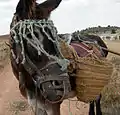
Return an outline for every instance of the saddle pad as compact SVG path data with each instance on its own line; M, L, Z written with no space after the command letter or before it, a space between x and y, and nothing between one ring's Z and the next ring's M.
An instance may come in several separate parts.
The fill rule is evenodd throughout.
M78 43L73 43L75 42L69 44L74 48L77 53L79 57L84 57L94 54L98 57L102 57L102 55L99 49L94 45L89 45L82 42Z

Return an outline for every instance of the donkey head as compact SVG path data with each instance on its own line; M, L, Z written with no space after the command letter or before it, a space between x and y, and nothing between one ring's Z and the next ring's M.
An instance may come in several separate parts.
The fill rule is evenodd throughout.
M23 40L23 46L26 57L30 57L29 58L37 68L38 70L42 72L46 79L46 76L49 76L49 80L47 79L48 80L45 79L44 85L38 85L42 87L39 87L45 91L45 88L47 91L43 93L49 93L48 95L50 100L54 100L55 98L55 101L60 99L61 96L63 100L63 96L67 91L65 93L65 86L62 85L65 84L67 88L69 85L70 87L69 81L69 77L67 73L66 66L68 65L65 65L65 69L62 65L67 64L63 58L61 60L60 57L61 57L58 53L57 44L55 44L58 37L57 34L56 28L55 28L53 23L49 20L46 20L49 18L50 14L53 10L57 8L61 1L62 0L48 0L40 4L37 4L35 0L20 0L16 8L16 12L15 15L17 18L18 25L14 27L12 33L12 38L17 39L14 37L18 36L17 37L21 42L21 37ZM36 72L35 70L35 73L31 75L28 79L34 78L34 82L40 81L41 77L41 76L38 71ZM24 57L18 55L22 55L21 50L18 49L22 48L17 46L19 45L16 45L13 49L16 55L17 53L19 58ZM67 81L67 86L64 82ZM18 34L20 33L24 33L24 35L22 34ZM23 70L21 68L22 72L23 74ZM54 88L54 92L53 90L50 90ZM49 89L50 86L52 88L50 89ZM15 25L13 22L13 26ZM26 81L27 83L28 85L28 81ZM48 57L51 56L51 58ZM70 89L71 88L67 89L70 90ZM15 34L13 33L16 32ZM63 67L62 69L60 68Z
M43 19L48 19L52 11L57 8L62 0L47 0L44 2L40 4L36 3L36 0L19 0L19 1L16 8L15 16L12 21L11 26L11 28L18 22L21 20L30 19L36 20ZM49 40L43 32L37 28L38 31L34 33L39 40L43 45L44 49L51 54L55 55L56 53L53 43ZM51 29L45 28L44 28L47 34L48 33L53 40L54 38L51 33ZM31 36L28 31L27 36L30 40L32 36ZM41 32L42 34L42 36L38 34ZM34 56L35 52L34 51L33 56ZM34 30L36 29L35 27ZM31 55L31 50L30 52ZM32 50L33 51L35 50Z
M17 5L15 14L16 16L15 21L14 22L14 18L11 25L11 28L13 23L13 26L15 22L16 23L21 20L30 19L36 20L41 19L48 19L52 11L56 9L59 5L62 0L47 0L44 2L40 4L36 3L36 0L20 0ZM45 37L47 36L43 34L43 37L41 37L37 34L40 32L35 32L37 38L41 40L40 41L43 43L44 49L46 49L49 53L53 53L54 56L56 53L55 48L52 46L54 46L52 42ZM50 37L54 39L51 34L51 30L50 30L47 28L45 28L45 30L50 36ZM28 37L31 38L31 35L28 34Z

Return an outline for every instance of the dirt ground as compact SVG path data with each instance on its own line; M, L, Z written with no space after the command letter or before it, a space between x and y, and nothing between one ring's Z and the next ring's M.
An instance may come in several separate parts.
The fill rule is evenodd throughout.
M5 42L6 40L1 39L0 42L0 115L34 115L31 108L28 106L27 102L20 94L18 87L18 83L12 72L10 64L8 57L8 51L5 46ZM61 108L61 115L88 115L88 104L83 103L81 102L77 103L74 101L69 102L68 100L65 100L62 105ZM113 42L107 41L108 46L112 49L118 51L120 51L120 48L118 48L120 44L120 42ZM109 59L110 58L114 55L109 55ZM70 112L71 110L72 114L70 114ZM6 53L1 53L4 52ZM70 104L70 109L69 107ZM75 100L74 98L73 100Z
M8 51L5 44L6 40L2 39L0 39L0 115L34 115L33 111L32 110L28 105L27 102L21 95L18 88L18 82L14 76L12 72L10 63L8 57ZM61 115L66 115L70 114L70 110L72 113L72 115L87 115L88 113L88 104L82 103L78 103L74 101L70 102L67 100L65 100L62 105L61 108ZM74 98L73 100L75 100ZM70 108L69 106L70 105Z

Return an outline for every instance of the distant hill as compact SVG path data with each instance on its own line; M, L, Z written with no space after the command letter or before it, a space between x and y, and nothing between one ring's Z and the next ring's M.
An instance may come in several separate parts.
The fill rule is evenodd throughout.
M10 38L9 34L5 35L2 35L0 36L0 40L5 40L3 39L8 40Z
M105 33L109 34L107 33L111 34L115 34L119 32L120 32L120 27L114 26L107 25L109 26L105 27L100 27L102 26L88 28L84 29L79 32L82 34L87 34L85 33L90 34L88 33L93 34L107 34Z
M72 33L75 34L76 32L79 33L81 35L88 34L97 35L101 37L103 39L116 40L120 40L120 27L114 26L107 25L109 26L105 27L100 27L102 26L95 27L91 27L84 29L80 31L79 30Z

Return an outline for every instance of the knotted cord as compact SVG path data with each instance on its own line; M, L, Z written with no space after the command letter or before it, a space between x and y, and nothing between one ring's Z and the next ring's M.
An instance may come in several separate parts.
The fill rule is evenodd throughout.
M25 58L25 52L24 45L23 41L26 40L27 42L28 43L34 48L38 51L38 55L41 55L41 53L45 54L47 57L52 59L56 60L58 64L63 68L60 69L64 70L67 69L67 65L69 64L69 61L63 57L63 56L59 48L59 45L60 39L57 35L57 30L54 26L53 22L50 20L23 20L25 21L20 21L15 25L11 28L11 35L14 40L16 44L20 44L21 45L21 49L22 49L21 53L23 57L22 62L20 63L24 64L26 59ZM42 31L47 37L50 41L52 41L55 46L56 49L59 55L59 57L48 54L44 49L42 44L39 39L38 39L34 33L35 31L34 29L36 26L37 28L42 30ZM49 30L51 30L52 35L54 39L54 41L50 36L45 30L46 26ZM30 33L32 37L31 39L27 37L27 33L29 30L29 34ZM18 60L17 58L18 58L20 57L16 57L16 63L17 62L18 64ZM12 51L13 57L15 57L15 56ZM39 34L41 34L40 32Z

